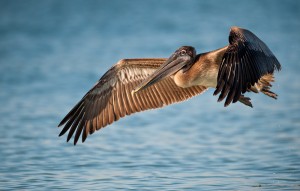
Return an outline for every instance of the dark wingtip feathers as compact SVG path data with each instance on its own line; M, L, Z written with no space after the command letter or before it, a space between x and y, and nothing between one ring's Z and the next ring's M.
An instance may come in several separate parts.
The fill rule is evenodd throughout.
M251 107L252 109L253 107L253 106L251 102L251 99L248 97L243 96L245 95L240 95L239 100L238 101L246 105L247 106Z
M244 93L258 82L264 75L271 74L276 70L279 71L281 70L281 66L278 60L264 42L263 42L254 34L248 30L233 26L231 29L229 37L229 42L230 44L227 49L223 56L218 75L217 80L218 80L216 89L213 94L214 95L221 93L219 97L218 102L222 101L227 95L226 100L224 104L225 107L231 103L235 103L239 99L240 95ZM266 91L262 90L263 93L275 99L276 99L277 95L267 89ZM249 107L253 107L251 102L243 103Z

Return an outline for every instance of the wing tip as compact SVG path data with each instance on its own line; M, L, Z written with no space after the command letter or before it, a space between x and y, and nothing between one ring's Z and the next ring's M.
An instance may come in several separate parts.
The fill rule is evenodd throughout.
M58 136L58 137L62 137L60 136L64 135L64 132L62 130Z
M56 126L58 127L62 126L65 122L63 120Z
M60 122L57 126L58 127L59 127L66 123L70 117L69 114L70 112L71 114L71 110Z

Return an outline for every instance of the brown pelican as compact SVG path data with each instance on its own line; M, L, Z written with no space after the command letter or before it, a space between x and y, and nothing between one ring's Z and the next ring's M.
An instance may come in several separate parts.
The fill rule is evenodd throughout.
M76 144L82 133L82 142L86 141L87 136L127 115L145 110L163 107L167 105L186 100L194 96L199 95L210 87L215 88L214 95L220 94L218 101L225 99L225 106L238 101L248 106L253 107L249 98L243 95L247 92L261 92L268 96L276 99L277 95L270 90L271 84L274 80L273 74L275 70L281 70L281 65L268 47L258 37L248 30L236 27L232 27L229 35L229 45L211 52L196 54L195 48L188 46L181 47L167 59L163 58L129 59L125 59L121 60L104 74L99 80L61 121L59 126L65 125L59 136L63 135L69 130L67 141L69 141L76 129L74 144Z

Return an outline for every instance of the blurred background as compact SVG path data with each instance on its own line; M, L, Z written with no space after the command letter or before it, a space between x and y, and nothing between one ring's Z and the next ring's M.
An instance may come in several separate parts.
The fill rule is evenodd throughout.
M113 190L117 189L130 190L300 190L300 76L300 1L288 0L255 0L251 1L231 0L222 1L172 0L127 1L115 0L108 1L14 0L0 0L0 7L0 190L68 189L77 190ZM127 117L88 137L87 141L74 147L72 143L66 143L66 136L58 137L60 130L57 125L64 116L108 69L119 60L123 58L136 58L167 57L182 45L194 46L199 53L213 50L227 45L230 26L239 26L251 30L267 44L282 64L282 71L276 75L273 91L280 95L277 101L260 94L251 94L253 109L238 103L225 108L219 103L211 90L186 102L161 109L144 112Z

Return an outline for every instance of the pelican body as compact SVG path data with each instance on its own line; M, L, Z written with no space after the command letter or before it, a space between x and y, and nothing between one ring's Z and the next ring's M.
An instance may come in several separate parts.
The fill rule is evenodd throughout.
M82 142L86 141L87 136L127 115L145 110L159 108L174 103L184 101L194 96L199 95L209 88L215 88L214 95L219 95L218 101L225 99L224 107L238 101L248 106L253 107L250 98L243 96L247 92L261 92L270 97L276 99L277 95L270 90L271 84L274 80L274 70L281 70L281 65L266 44L259 39L258 37L248 30L237 27L232 27L229 36L229 45L219 49L205 53L196 54L195 48L188 46L183 46L176 50L168 59L162 58L126 59L121 60L103 75L90 91L83 97L65 117L58 126L65 125L59 136L64 134L69 130L67 141L69 141L75 132L74 144L76 144L82 133Z

